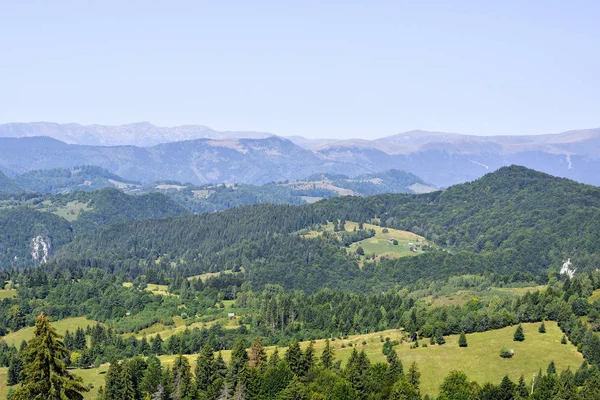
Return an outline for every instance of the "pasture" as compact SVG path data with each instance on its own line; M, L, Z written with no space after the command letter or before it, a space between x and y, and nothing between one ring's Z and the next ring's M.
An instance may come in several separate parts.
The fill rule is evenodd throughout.
M416 362L421 373L421 388L422 394L436 395L444 377L454 370L461 370L467 374L470 379L482 384L489 381L498 384L506 374L515 382L522 374L528 383L541 367L544 372L549 362L554 361L559 371L569 368L574 372L584 359L572 344L562 345L560 341L563 334L555 322L546 321L547 334L538 333L539 323L523 324L526 340L522 342L513 342L513 334L516 327L509 327L497 330L467 335L468 347L462 348L458 346L458 335L446 336L446 345L422 347L410 350L410 343L402 343L394 347L407 371L412 361ZM382 353L382 339L402 340L402 330L390 330L382 332L351 336L347 339L338 339L331 342L335 349L335 356L344 365L355 347L360 350L364 349L372 362L385 362L385 357ZM74 370L74 372L83 377L86 384L91 383L95 388L84 397L91 400L95 398L99 387L104 381L104 374L108 368L108 364L96 369ZM504 359L499 356L500 350L504 347L515 350L515 356L511 359ZM163 366L172 365L176 355L160 356ZM316 353L320 356L324 345L324 340L317 340L314 345ZM186 355L194 369L197 355ZM0 388L5 378L5 370L0 369ZM223 351L222 355L227 362L230 358L230 351ZM275 347L267 347L267 353L271 354ZM284 355L286 349L279 349L280 356ZM303 341L302 348L309 344ZM427 339L420 343L428 343Z

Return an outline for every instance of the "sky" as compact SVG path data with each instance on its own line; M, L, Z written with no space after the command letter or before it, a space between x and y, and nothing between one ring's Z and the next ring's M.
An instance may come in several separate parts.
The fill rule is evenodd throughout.
M52 1L0 0L0 123L42 121L116 125L147 120L163 127L198 123L219 130L255 130L290 136L372 139L414 129L485 135L554 133L574 129L600 127L600 1L586 1L486 1L349 1L235 1L231 0L195 1L126 0Z

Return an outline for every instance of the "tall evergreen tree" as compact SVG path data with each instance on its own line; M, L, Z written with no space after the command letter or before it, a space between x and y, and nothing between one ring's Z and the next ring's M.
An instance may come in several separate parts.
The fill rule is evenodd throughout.
M334 354L334 350L330 343L329 339L325 339L325 346L321 356L321 364L322 364L324 368L330 369L331 368L333 364Z
M253 342L249 352L249 356L248 363L249 367L254 368L266 365L267 360L267 356L265 351L261 343L260 338L256 338Z
M215 374L215 362L213 353L211 348L207 345L203 347L196 360L195 374L196 378L196 386L199 391L206 391L210 386L215 379L216 379Z
M303 373L306 374L310 369L314 367L315 363L314 348L313 342L311 341L310 340L309 344L304 352L302 359L302 364Z
M285 354L285 360L288 364L290 368L295 375L300 376L303 374L303 366L302 361L303 357L303 353L298 342L296 341L290 344Z
M173 389L171 396L173 400L192 400L195 395L195 391L191 369L188 359L181 354L179 354L175 359L172 370L173 382Z
M61 337L51 325L49 319L42 313L36 319L33 339L29 341L23 353L24 372L24 379L21 387L15 391L12 400L19 400L45 399L50 400L76 400L83 399L82 393L87 392L87 388L83 386L81 378L69 373L63 361L69 352L61 341Z
M421 374L418 369L416 362L413 362L410 367L407 376L408 381L415 389L419 390L420 388L420 380Z
M21 356L16 354L10 359L9 367L7 373L7 386L11 386L15 385L21 381L21 374L23 370L23 362Z
M105 381L104 400L118 400L122 399L124 386L123 381L123 368L122 364L118 361L113 361L109 366L108 370L105 377Z
M146 361L147 365L144 375L140 383L140 388L141 392L150 397L159 390L159 386L161 385L162 369L160 359L153 355L150 355Z
M87 346L87 341L86 339L84 330L80 327L78 327L75 333L74 340L74 348L77 350L82 350L86 348Z
M459 347L467 347L468 345L465 333L463 332L461 332L460 336L458 341Z

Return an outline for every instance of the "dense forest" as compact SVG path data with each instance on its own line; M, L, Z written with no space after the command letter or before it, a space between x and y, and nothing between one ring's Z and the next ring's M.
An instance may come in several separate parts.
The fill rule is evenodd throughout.
M599 286L600 189L518 167L506 167L477 181L430 194L389 194L366 197L339 197L303 205L255 204L215 213L195 214L161 193L132 196L113 189L55 195L22 194L2 196L0 214L0 277L16 294L0 299L0 336L34 324L35 318L42 313L55 320L85 316L97 324L65 334L64 342L70 356L63 361L72 367L87 368L112 361L111 377L132 368L150 369L153 355L197 354L232 349L240 355L258 337L262 345L294 348L296 342L403 328L403 341L443 345L445 336L489 331L528 322L557 321L566 338L584 355L587 365L571 393L581 394L600 366L600 300L588 301ZM285 374L284 384L271 394L261 394L269 367L246 370L242 361L223 365L217 358L206 363L221 365L220 386L210 389L197 383L198 374L166 369L159 383L168 394L180 375L188 373L194 388L187 398L216 398L225 391L232 396L241 389L247 398L329 398L317 382L327 378L348 388L344 398L421 398L416 386L409 387L401 374L390 375L398 366L370 364L360 352L355 353L365 381L356 386L351 366L326 366L311 362L302 370L285 356L271 364L273 374ZM366 224L377 229L399 229L423 235L429 242L418 255L407 257L358 257L349 247L376 235ZM521 287L544 284L545 289L514 297L481 297L459 304L435 305L424 299L476 288L482 292L492 287ZM0 341L0 366L20 369L26 344L16 346ZM152 327L173 328L176 320L193 327L168 336L134 337ZM31 262L31 240L39 236L51 249L47 262ZM108 375L102 398L111 399L130 383L111 382ZM456 376L447 379L464 381L471 398L485 398L483 387ZM558 382L576 379L567 375L548 373L547 391L558 392ZM558 273L567 257L574 263L575 278ZM235 326L223 326L231 309L240 316ZM151 393L138 388L132 398L155 394L159 386L153 385ZM392 397L398 387L410 391L405 393ZM484 388L492 393L500 388L490 384ZM240 385L245 373L254 376ZM77 213L67 214L76 205L80 206ZM352 221L355 230L343 228ZM162 285L160 293L150 287ZM24 378L13 374L15 383ZM513 381L504 386L519 387Z

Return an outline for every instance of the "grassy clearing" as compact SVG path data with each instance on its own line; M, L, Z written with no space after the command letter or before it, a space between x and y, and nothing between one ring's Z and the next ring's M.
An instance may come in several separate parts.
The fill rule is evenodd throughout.
M482 290L460 290L447 295L433 296L427 296L419 299L429 305L442 306L446 306L453 305L460 306L464 305L474 298L483 301L490 300L495 297L502 298L509 298L513 299L522 296L528 292L532 292L541 291L546 289L545 285L540 286L535 286L519 288L497 288L493 287Z
M575 371L584 359L572 344L560 345L562 333L555 322L546 321L547 334L538 333L539 323L523 324L526 340L522 342L514 342L512 339L515 327L509 327L498 330L467 335L469 347L461 349L458 345L458 336L449 336L445 345L411 349L409 343L402 343L395 348L406 369L414 360L421 370L422 394L436 395L445 376L454 369L462 370L472 379L481 384L487 382L499 383L505 374L515 381L523 374L528 381L541 368L545 370L550 361L554 361L559 371L568 368ZM399 340L403 333L397 329L369 334L351 336L347 339L332 341L336 359L342 360L343 366L347 361L354 347L365 350L372 362L385 362L385 357L381 352L382 345L381 338L390 337L391 340ZM86 383L95 386L90 393L86 394L85 399L95 399L99 387L104 384L104 375L109 365L104 365L96 369L76 370L72 371L82 377ZM0 368L0 399L6 395L6 368ZM498 354L503 347L515 350L515 357L511 359L502 359ZM162 364L166 366L174 364L175 355L160 356ZM325 340L317 340L314 345L318 356L322 351ZM194 369L197 355L186 355ZM227 362L230 358L230 351L223 351L222 355ZM266 352L270 355L275 347L268 347ZM280 357L286 351L280 348ZM304 348L309 344L305 342L301 344Z
M87 203L80 202L76 201L73 201L66 204L66 206L57 208L53 213L65 219L70 222L76 221L81 211L87 211L91 210Z
M0 300L7 298L11 298L16 297L16 289L0 289Z
M370 255L375 254L376 259L384 258L396 258L408 256L413 256L423 252L422 247L415 247L417 245L422 246L428 243L424 237L415 234L407 231L403 231L390 228L384 228L377 225L369 224L364 224L364 229L372 229L376 232L375 236L358 242L352 243L348 249L348 253L355 254L358 247L362 247L366 255ZM334 226L331 222L326 225L323 225L321 230L307 232L301 236L305 238L315 238L322 235L324 230L341 238L341 233L334 232ZM345 231L351 232L358 228L358 223L350 221L346 221L345 226ZM393 244L394 238L398 242L398 246ZM411 247L414 248L416 252L411 251ZM364 262L364 257L361 257L361 262ZM416 245L410 246L409 243Z
M97 324L97 321L89 320L84 317L78 317L74 318L69 318L57 321L52 323L52 326L56 328L59 334L64 335L67 329L68 331L73 332L80 327L85 329L88 326L93 326ZM1 338L11 345L19 346L23 340L28 341L33 338L34 327L27 327L15 332L12 332Z
M224 271L218 272L206 273L198 275L188 277L187 279L190 280L201 279L203 283L204 282L205 282L210 278L218 277L221 274L234 274L233 270L226 270Z

